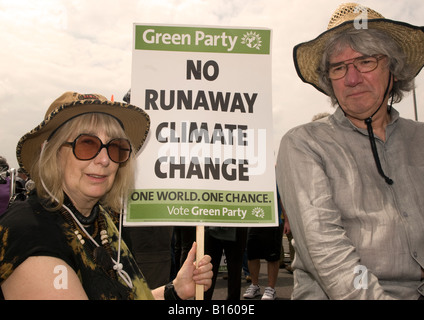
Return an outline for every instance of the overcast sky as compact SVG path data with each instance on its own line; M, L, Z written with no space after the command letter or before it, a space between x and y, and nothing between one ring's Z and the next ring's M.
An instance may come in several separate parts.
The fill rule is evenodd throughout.
M327 97L309 85L305 84L298 78L293 65L292 50L296 44L313 39L326 29L330 16L343 1L334 0L120 0L0 0L0 120L0 155L5 156L12 167L17 167L15 148L20 137L40 123L49 104L65 91L75 91L83 93L99 93L109 98L113 95L120 102L131 85L131 48L133 33L133 23L174 24L231 27L252 27L272 29L272 62L274 147L277 154L280 139L290 128L310 121L314 114L321 112L333 112ZM424 25L424 2L420 0L365 0L360 3L377 11L387 18L406 22L416 25ZM418 120L424 120L424 76L422 71L416 81L417 90ZM404 117L414 119L413 99L411 94L396 107Z

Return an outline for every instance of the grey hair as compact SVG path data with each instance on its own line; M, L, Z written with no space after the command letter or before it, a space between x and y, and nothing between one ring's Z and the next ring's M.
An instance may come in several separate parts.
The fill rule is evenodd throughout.
M332 87L331 81L328 77L329 60L332 55L339 54L344 48L349 47L356 51L366 55L382 54L388 56L388 66L391 73L398 80L394 82L392 91L393 97L393 102L398 103L403 99L405 92L411 91L414 87L414 81L415 75L408 65L406 56L396 42L384 31L376 29L353 29L348 31L334 35L326 44L319 69L319 82L321 87L330 97L333 105L337 105L337 100Z

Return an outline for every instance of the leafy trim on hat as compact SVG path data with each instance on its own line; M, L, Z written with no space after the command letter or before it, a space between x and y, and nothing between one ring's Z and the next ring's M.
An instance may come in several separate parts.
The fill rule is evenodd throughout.
M28 176L30 176L30 168L26 168L22 159L23 153L24 143L31 137L42 132L43 128L59 114L68 108L80 105L105 105L114 106L118 108L130 109L139 113L146 119L146 129L144 133L140 138L138 145L134 145L134 150L136 154L140 150L147 138L151 124L149 115L143 110L135 105L119 102L114 102L107 100L103 101L99 100L87 100L80 100L65 104L62 104L45 117L41 123L29 132L22 136L17 145L16 154L19 165ZM50 134L48 140L53 135L55 131L68 121L78 116L88 113L104 113L116 118L125 131L122 121L112 114L107 112L95 111L88 111L79 113L72 117L71 117L56 127Z

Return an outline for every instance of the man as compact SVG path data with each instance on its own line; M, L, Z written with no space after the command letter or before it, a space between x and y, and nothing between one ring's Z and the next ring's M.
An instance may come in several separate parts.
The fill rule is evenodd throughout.
M354 4L344 4L333 14L327 31L311 41L300 44L293 49L296 69L301 79L329 96L337 109L331 116L290 130L281 141L277 166L277 180L290 222L295 248L293 299L420 299L424 293L424 196L424 124L401 118L391 104L401 101L404 92L412 90L413 80L424 65L424 28L386 19L376 11Z

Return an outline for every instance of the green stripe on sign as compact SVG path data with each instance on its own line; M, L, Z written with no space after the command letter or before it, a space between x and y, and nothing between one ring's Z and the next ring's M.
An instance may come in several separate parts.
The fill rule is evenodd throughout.
M135 33L135 50L142 50L178 51L191 52L204 52L227 53L250 54L270 54L270 43L271 31L260 29L233 29L211 28L160 26L154 26L136 25Z
M127 221L132 222L193 222L248 223L271 223L275 222L275 213L274 192L250 192L228 191L192 190L143 190L137 189L132 192L127 210Z

